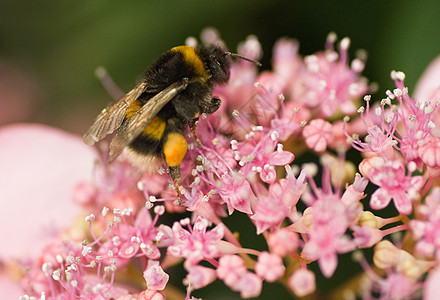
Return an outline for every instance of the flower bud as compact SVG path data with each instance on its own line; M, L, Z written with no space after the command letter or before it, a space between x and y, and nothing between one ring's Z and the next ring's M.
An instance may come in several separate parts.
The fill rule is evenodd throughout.
M375 265L380 268L383 269L389 268L395 265L397 260L398 256L399 249L394 246L390 241L384 240L386 241L382 241L375 246L373 260Z

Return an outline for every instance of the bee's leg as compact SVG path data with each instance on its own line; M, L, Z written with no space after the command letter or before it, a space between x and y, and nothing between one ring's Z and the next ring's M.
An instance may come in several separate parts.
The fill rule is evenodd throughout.
M218 110L219 106L220 107L221 102L220 98L212 97L209 103L209 97L206 103L202 107L202 113L205 114L211 114ZM203 145L197 135L196 130L197 124L199 120L200 113L196 113L193 117L193 118L189 124L191 131L196 143L199 147Z
M211 100L211 104L205 109L205 113L210 114L215 113L213 112L217 111L221 104L221 100L219 98L213 97Z
M178 203L181 204L180 193L180 165L187 151L187 144L186 140L182 134L177 132L169 132L166 137L163 149L163 154L166 162L169 168L169 172L173 182L175 191L176 191L178 199Z
M169 173L172 179L177 198L177 205L181 205L182 203L180 196L180 181L181 175L180 170L180 166L175 166L173 167L169 167Z
M197 145L198 146L200 147L202 144L200 140L197 135L196 130L197 124L199 119L198 117L194 119L193 119L189 125L191 130L191 132L194 138Z

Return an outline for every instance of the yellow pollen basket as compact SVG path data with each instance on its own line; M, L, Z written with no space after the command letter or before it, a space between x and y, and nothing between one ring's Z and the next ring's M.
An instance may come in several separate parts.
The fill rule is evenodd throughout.
M164 147L164 154L166 162L168 166L173 167L179 166L184 157L186 153L188 148L186 139L182 135L178 133L169 133L166 140Z

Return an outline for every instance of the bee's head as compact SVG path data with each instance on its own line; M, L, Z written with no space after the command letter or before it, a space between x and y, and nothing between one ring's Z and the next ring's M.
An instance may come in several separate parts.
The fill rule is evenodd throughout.
M255 60L242 56L238 54L227 51L220 45L212 44L202 45L198 47L198 52L205 65L205 66L211 77L211 80L216 83L223 84L228 81L230 76L231 56L252 62L258 66L261 66L261 63Z
M223 47L219 45L210 44L208 45L202 45L198 47L200 57L203 61L206 68L210 76L212 81L216 83L222 84L226 83L229 79L230 75L230 71L231 61L229 55L227 55Z
M227 52L222 46L218 45L211 44L209 45L203 45L198 48L200 56L204 62L213 82L223 84L228 81L230 76L231 56L249 61L256 64L257 66L261 66L261 63L252 59L247 58L235 53Z

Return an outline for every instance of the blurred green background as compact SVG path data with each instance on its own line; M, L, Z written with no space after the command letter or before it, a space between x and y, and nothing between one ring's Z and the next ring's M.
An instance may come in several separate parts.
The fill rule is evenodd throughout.
M406 84L412 89L418 78L430 61L440 54L440 2L436 0L363 0L329 0L325 1L311 0L229 0L219 1L197 0L127 1L106 0L69 1L17 0L3 2L0 8L0 125L15 122L39 122L55 126L82 135L100 110L112 100L94 75L96 67L105 66L117 84L125 91L131 89L149 64L163 52L172 47L183 43L188 36L198 37L202 29L209 26L216 27L231 50L235 52L237 44L251 34L255 34L260 40L264 49L263 69L269 69L272 47L277 39L284 36L295 38L300 41L300 54L307 55L323 49L326 36L332 30L341 38L347 36L352 39L351 58L357 49L365 49L369 55L364 76L380 84L376 99L381 99L385 90L394 88L389 76L392 69L404 71L407 76ZM218 283L204 292L208 299L214 299L222 285ZM273 298L273 289L278 286L268 284L261 299ZM329 288L342 282L344 278L331 281L321 278ZM227 292L229 299L237 297L237 293Z
M327 33L334 30L340 38L348 35L352 40L351 54L361 48L368 51L369 56L364 74L371 80L380 83L379 93L376 97L381 99L384 89L393 88L389 75L392 69L403 70L407 75L407 84L411 89L427 64L440 53L440 3L435 0L416 1L406 0L393 1L375 0L364 1L334 0L323 1L247 0L203 1L199 0L129 1L104 0L70 1L17 0L2 2L0 14L0 123L23 121L42 122L77 133L82 133L102 107L112 100L94 76L96 66L105 66L118 85L125 91L129 90L151 62L163 52L176 45L182 44L188 36L199 36L201 30L208 26L216 27L231 50L235 50L238 43L251 34L257 35L261 41L264 49L263 68L269 69L272 46L279 37L288 36L300 40L300 53L306 55L322 49Z

